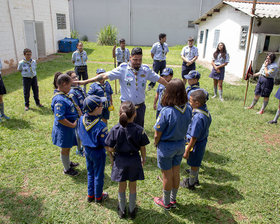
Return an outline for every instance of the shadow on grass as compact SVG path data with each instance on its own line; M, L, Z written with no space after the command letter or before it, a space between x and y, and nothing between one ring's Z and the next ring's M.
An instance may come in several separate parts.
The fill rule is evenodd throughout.
M188 204L182 205L184 204L179 204L177 209L171 211L179 216L183 219L187 219L188 220L192 223L200 223L198 224L207 223L237 223L234 219L233 215L228 211L225 209L217 208L213 206L200 204L194 204L190 203L192 204Z
M42 204L42 199L40 199L31 195L28 195L28 193L17 193L10 189L6 188L0 187L0 216L2 220L5 224L5 221L12 223L42 223L43 221L42 217L40 217L41 215L43 205Z
M29 121L24 120L11 117L10 116L10 120L2 122L1 121L1 126L5 127L9 129L17 130L22 129L29 129L31 128L30 123Z
M223 183L229 181L239 181L240 179L238 175L234 175L227 171L223 169L218 169L214 167L209 167L204 164L202 168L204 169L201 172L200 170L200 174L204 176L205 179L214 180L218 182L218 183L222 182Z
M44 105L44 107L38 108L39 107L30 108L30 110L42 115L52 115L53 113L53 112L50 106L48 105Z
M224 165L228 162L232 160L228 157L212 152L208 150L206 150L204 155L203 160L208 162L210 163L214 163L222 165Z

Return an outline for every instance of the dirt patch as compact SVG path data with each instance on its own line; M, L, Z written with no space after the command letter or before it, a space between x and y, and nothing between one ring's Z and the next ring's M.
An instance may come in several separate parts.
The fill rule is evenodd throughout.
M32 193L28 188L29 179L26 175L24 178L24 181L22 187L21 186L22 191L17 194L21 196L24 197L28 197L32 195Z
M280 147L280 133L270 134L272 133L266 133L263 137L263 139L262 139L267 145L275 147ZM265 148L267 152L271 152L271 148L269 147L267 147Z
M236 212L236 216L239 221L248 221L248 218L240 212L238 212L240 211Z

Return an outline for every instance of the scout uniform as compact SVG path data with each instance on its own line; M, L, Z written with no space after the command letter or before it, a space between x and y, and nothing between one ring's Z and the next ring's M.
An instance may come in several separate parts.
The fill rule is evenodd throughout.
M37 78L36 73L36 61L32 59L29 60L31 61L26 61L28 60L24 59L19 62L17 70L19 70L20 71L23 78L23 89L24 93L25 105L28 109L29 105L30 89L31 86L32 88L35 102L37 106L40 106L39 93Z
M145 105L145 92L147 79L153 82L157 82L159 80L160 76L154 72L146 65L142 64L138 71L132 68L129 63L122 63L120 66L113 70L108 72L107 73L110 80L114 80L119 79L120 83L120 90L121 94L120 101L130 101L135 104L137 113L137 115L134 121L136 123L143 127L144 125L144 119L146 106Z
M72 61L74 62L75 68L75 72L78 76L80 81L82 77L83 80L87 80L88 78L87 66L86 62L88 59L86 51L83 50L81 53L79 50L76 50L72 55Z
M122 47L118 47L115 51L115 53L118 67L121 63L126 62L128 62L130 57L130 54L129 49L125 48L123 51L121 48Z
M59 124L59 120L67 119L69 121L73 123L76 119L77 120L79 115L75 106L77 106L73 100L69 95L64 93L57 90L55 90L55 93L53 98L52 101L51 107L55 117L53 127L52 134L52 138L53 144L59 147L64 148L70 148L75 145L77 145L77 143L75 133L75 128L73 128L67 127L60 123Z
M105 147L105 140L107 136L108 132L107 127L105 123L101 121L99 117L90 115L87 113L93 111L103 102L101 98L96 96L88 96L84 101L84 106L83 108L86 113L80 117L79 122L79 136L85 149L86 162L88 173L88 201L90 202L95 199L96 202L100 202L105 199L105 194L108 198L108 194L103 193L104 177L104 173L106 158Z
M181 56L182 56L186 57L189 61L193 59L194 57L198 56L198 51L197 47L193 46L192 47L187 46L183 47L183 48L181 52ZM182 78L192 70L195 70L196 68L195 62L193 63L189 66L188 67L185 61L183 61L182 66Z
M226 67L223 67L219 69L220 71L220 73L216 73L218 72L213 68L209 76L211 78L218 80L224 80L225 68ZM215 58L211 59L213 60L215 65L218 66L223 65L221 64L229 63L229 54L227 53L225 54L225 58L222 57L221 53L220 52L215 60Z
M0 95L2 95L6 94L6 89L3 81L1 75L2 66L1 59L0 60ZM4 102L0 103L0 123L3 117L4 118L8 120L10 119L9 117L4 114L4 103L2 103Z
M110 107L110 104L111 96L113 93L113 91L109 82L105 80L104 84L102 84L98 82L96 82L92 84L91 85L88 92L88 95L96 95L100 97L104 97L106 98L106 102L105 100L104 105L101 117L107 120L110 118L110 112L108 108ZM105 73L106 71L103 69L97 69L97 74Z
M157 163L159 168L163 170L168 170L175 166L180 165L184 153L185 145L185 138L189 125L191 121L192 112L191 111L191 107L187 104L179 107L178 106L170 107L168 106L163 108L160 113L156 123L154 126L154 129L162 133L162 134L157 146Z

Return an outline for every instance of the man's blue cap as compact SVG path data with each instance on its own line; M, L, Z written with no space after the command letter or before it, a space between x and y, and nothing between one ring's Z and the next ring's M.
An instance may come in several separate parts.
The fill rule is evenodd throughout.
M86 112L90 112L94 111L96 107L99 107L102 103L106 101L106 97L101 97L94 95L90 95L86 97L83 103L83 110Z
M192 70L186 75L184 75L184 78L187 79L200 79L201 75L198 71L194 70Z
M97 69L96 72L96 74L99 74L107 72L103 69Z
M161 74L161 76L164 76L173 75L173 69L169 68L165 68Z

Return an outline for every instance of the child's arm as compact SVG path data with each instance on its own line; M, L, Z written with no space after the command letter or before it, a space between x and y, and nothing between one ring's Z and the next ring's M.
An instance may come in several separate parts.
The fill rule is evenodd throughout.
M155 130L154 139L154 146L157 147L158 143L160 140L162 133L162 132Z
M183 158L188 159L190 151L194 146L197 140L197 138L196 137L192 137L190 140L190 141L187 147L183 156Z
M105 148L109 157L111 164L112 167L113 165L113 160L114 162L113 155L114 149L108 146L105 146Z
M77 121L76 121L72 123L68 120L65 118L66 119L58 120L58 122L67 127L71 128L75 128L77 124Z
M159 97L159 93L157 92L156 91L156 95L154 99L154 107L153 105L154 109L155 111L157 109L157 105L156 105Z
M141 158L142 166L144 166L146 161L146 150L145 146L141 146L140 150L141 154Z
M110 97L110 105L113 105L113 99L111 94Z

